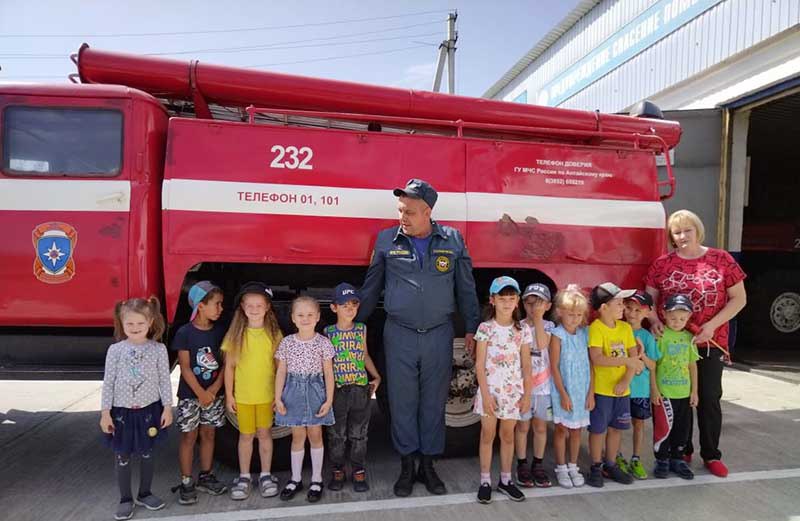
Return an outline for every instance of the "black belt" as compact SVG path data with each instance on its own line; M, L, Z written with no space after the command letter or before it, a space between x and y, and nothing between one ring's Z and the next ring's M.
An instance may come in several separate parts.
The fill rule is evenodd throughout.
M424 334L438 328L447 323L447 321L441 323L436 325L425 328L417 328L403 324L399 322L392 320L396 324L407 329L414 331L419 334Z

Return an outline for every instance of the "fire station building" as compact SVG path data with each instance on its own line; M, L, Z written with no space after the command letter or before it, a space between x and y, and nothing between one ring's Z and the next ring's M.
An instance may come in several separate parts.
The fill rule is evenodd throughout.
M706 227L706 245L724 248L738 255L748 274L748 307L741 320L752 334L760 333L762 346L797 346L800 339L800 150L796 143L800 130L800 0L582 0L558 25L546 34L483 95L488 98L557 107L627 114L642 100L652 100L663 112L664 117L682 122L683 138L670 157L678 181L675 196L663 202L667 212L686 207L699 214Z

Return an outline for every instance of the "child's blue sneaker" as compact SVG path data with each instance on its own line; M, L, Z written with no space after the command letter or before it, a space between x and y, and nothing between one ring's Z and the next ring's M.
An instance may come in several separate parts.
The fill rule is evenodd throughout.
M671 459L669 462L669 470L676 474L683 479L690 480L694 478L694 475L687 463L682 459Z
M668 460L664 459L657 459L656 462L653 473L656 478L663 479L667 478L669 474L670 469L670 465Z

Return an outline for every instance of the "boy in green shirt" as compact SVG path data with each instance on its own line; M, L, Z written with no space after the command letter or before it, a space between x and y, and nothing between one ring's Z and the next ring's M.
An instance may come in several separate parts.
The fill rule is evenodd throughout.
M688 296L677 294L668 298L664 304L666 326L662 335L657 344L660 356L656 366L656 377L657 389L653 389L653 405L662 407L666 412L667 417L672 416L672 424L668 434L654 441L654 446L656 461L654 472L655 478L666 478L671 471L684 479L693 479L693 473L683 458L684 449L688 441L692 416L692 409L698 404L697 373L696 361L700 359L691 334L685 329L694 308Z

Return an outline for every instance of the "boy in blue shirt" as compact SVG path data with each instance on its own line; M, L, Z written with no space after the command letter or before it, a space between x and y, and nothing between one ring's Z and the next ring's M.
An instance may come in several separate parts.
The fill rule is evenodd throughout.
M324 333L331 341L336 353L333 360L333 367L335 386L333 407L335 424L327 429L329 455L333 469L329 489L334 491L342 489L345 481L345 459L346 443L350 441L350 459L352 466L353 491L362 492L369 490L365 466L371 397L380 384L381 379L367 351L365 324L354 321L359 309L360 299L357 291L351 284L343 283L335 287L331 309L337 316L337 323L325 328Z
M617 465L626 470L637 479L647 479L647 474L640 460L641 451L643 442L645 421L651 417L651 386L655 389L655 368L660 355L654 338L650 332L642 327L642 320L649 315L653 306L652 297L644 291L639 290L624 301L625 308L624 315L625 319L632 327L638 346L631 351L631 356L639 355L644 365L642 372L634 376L630 384L630 408L633 430L633 450L630 464L626 461L621 452L616 459Z

